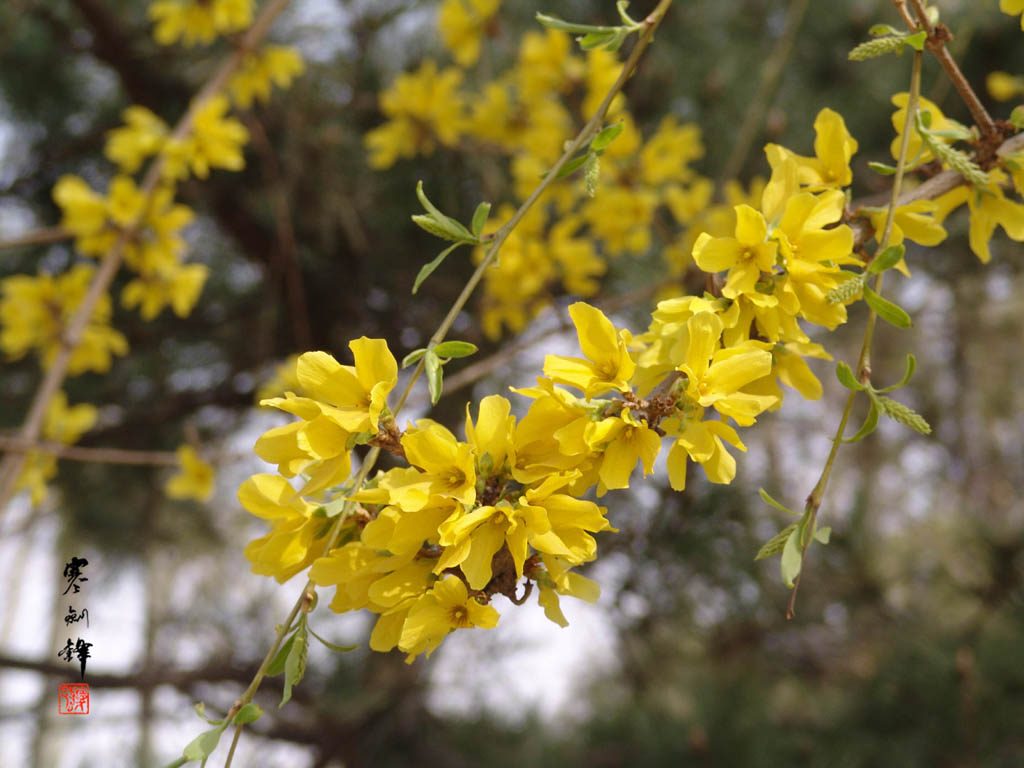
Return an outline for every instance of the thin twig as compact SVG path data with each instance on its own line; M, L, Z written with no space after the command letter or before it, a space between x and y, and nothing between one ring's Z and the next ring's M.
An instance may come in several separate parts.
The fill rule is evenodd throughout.
M809 517L807 524L807 534L801 548L801 568L794 580L786 612L786 619L794 619L796 598L806 562L806 554L816 527L817 517L843 436L852 411L857 392L850 391L826 462L818 481L806 501L804 514ZM885 225L876 255L885 250L890 239L908 154L909 138L919 102L922 58L921 52L914 52L910 90L896 171ZM867 383L871 375L870 358L873 336L877 318L876 312L869 307L864 337L855 373L862 383ZM879 273L875 279L874 289L876 293L881 293L883 273Z
M0 251L64 241L74 238L74 234L68 230L60 227L51 227L27 233L5 241L0 241Z
M20 437L0 436L0 452L23 453L35 452L54 456L61 459L85 462L113 464L157 466L176 466L181 464L175 452L82 447L54 442L32 442Z
M57 354L35 395L19 435L24 441L31 442L38 440L47 410L67 375L68 365L74 350L78 346L100 300L106 293L121 264L125 246L135 237L142 223L144 213L140 213L134 222L120 232L117 241L103 259L80 305L64 331ZM171 134L171 140L182 140L190 132L195 115L205 102L222 90L241 63L247 51L253 50L266 35L272 22L289 4L291 0L270 0L244 36L240 48L227 58L208 82L202 87ZM0 516L7 506L24 463L24 453L8 453L0 464ZM148 209L150 201L162 178L165 157L161 155L154 160L148 169L140 188L141 193L146 203L142 208L143 212Z
M927 34L926 46L937 59L965 103L984 137L990 139L1003 135L996 124L961 71L945 45L952 39L952 34L943 24L932 25L922 0L909 0L913 8L920 26ZM911 31L917 31L918 25L906 12L906 0L893 0Z

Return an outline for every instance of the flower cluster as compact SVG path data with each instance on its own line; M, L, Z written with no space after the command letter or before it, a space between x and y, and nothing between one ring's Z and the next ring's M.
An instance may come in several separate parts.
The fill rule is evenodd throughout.
M62 212L61 227L73 236L78 255L102 260L117 251L131 275L121 288L120 303L125 309L137 309L144 320L153 320L168 306L179 318L191 314L209 274L206 265L185 263L186 245L184 231L195 216L190 208L175 201L177 185L191 177L205 180L213 169L237 171L245 167L243 149L250 135L241 121L231 115L232 100L216 93L189 106L188 118L176 132L147 108L135 104L124 111L122 125L108 132L104 155L117 167L102 193L77 176L61 176L51 194ZM15 276L0 281L0 349L11 360L35 350L48 368L64 340L71 320L88 293L97 270L87 261L81 261L61 275ZM217 36L240 32L252 23L252 0L157 0L148 7L157 42L166 45L180 40L186 45L211 43ZM244 108L268 99L273 84L286 88L304 66L296 50L281 46L267 46L247 52L225 87L237 107ZM71 355L67 373L107 372L114 356L128 353L127 339L110 325L112 306L110 295L103 294ZM183 473L167 485L171 497L209 498L212 487L212 470L187 451L180 456ZM152 163L144 181L136 181L146 163ZM39 486L26 475L21 485ZM29 466L33 478L43 476Z

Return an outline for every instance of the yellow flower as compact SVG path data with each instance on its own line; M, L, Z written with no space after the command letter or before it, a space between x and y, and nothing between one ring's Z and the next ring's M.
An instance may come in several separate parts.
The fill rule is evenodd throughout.
M238 70L228 82L228 89L237 105L244 110L250 108L254 101L266 102L270 99L271 87L274 84L283 89L289 87L293 79L304 71L304 64L300 54L295 48L285 46L267 45L260 51L251 53L244 58Z
M416 427L406 431L401 441L409 463L423 470L426 476L421 479L430 483L430 494L453 499L471 507L476 499L476 471L472 446L458 441L451 432L439 424L424 419L419 421Z
M967 134L967 128L960 123L945 116L936 104L923 97L919 97L918 114L928 113L931 117L930 130L934 132L952 131ZM898 160L902 138L902 134L906 117L909 94L904 92L893 95L891 101L898 109L892 116L892 123L897 134L890 147L893 158ZM908 140L907 155L907 169L932 161L934 157L932 151L922 146L923 142L917 129L912 122L911 134ZM950 143L954 140L936 135L936 140Z
M687 376L685 393L688 398L703 407L713 406L721 415L730 417L743 427L753 424L757 415L774 403L774 399L741 392L744 386L771 373L772 357L767 344L762 342L748 341L734 347L724 349L718 348L724 324L718 315L708 312L700 312L687 321L689 342L684 361L677 368Z
M121 171L128 174L134 174L146 159L160 152L168 135L168 128L165 122L145 107L134 105L127 108L123 113L125 125L108 132L108 137L104 152L107 158L119 166Z
M198 43L207 44L213 41L216 35L240 31L250 25L252 20L252 0L155 0L149 6L149 17L155 23L154 36L159 45L170 45L180 39L185 46L192 46Z
M629 389L629 381L635 369L635 364L626 348L632 336L627 330L616 331L615 327L601 311L583 302L576 302L568 308L576 328L581 348L586 359L546 355L543 372L555 382L582 389L587 399L611 390L625 391Z
M773 297L763 294L755 296L755 286L762 272L770 272L775 264L778 247L775 242L766 242L767 226L763 215L748 205L735 206L737 220L734 237L714 238L704 232L694 245L693 259L702 270L712 273L729 270L722 296L735 299L741 293L751 295L751 300L766 304L774 302Z
M481 39L487 28L488 22L499 8L500 0L443 0L439 11L438 24L442 40L445 46L453 55L457 63L463 67L471 67L479 57Z
M238 490L240 504L252 514L271 523L274 529L264 536L249 543L245 549L245 556L251 562L254 573L273 577L282 584L307 567L323 554L327 543L327 535L333 521L322 513L317 506L302 499L285 479L276 475L258 474L247 479Z
M674 417L661 423L666 433L677 438L668 455L667 464L671 487L678 491L685 490L687 457L701 464L710 483L729 484L735 478L736 466L735 459L724 447L724 441L743 451L747 450L733 428L720 421L701 421L703 408L694 417L681 420Z
M165 494L172 499L185 499L189 498L204 502L208 501L213 497L215 474L213 467L208 463L200 459L195 449L187 445L182 445L177 450L178 459L181 467L181 471L169 479L165 485Z
M196 177L206 179L211 168L220 168L233 171L241 170L244 166L244 157L242 149L249 137L248 131L240 121L227 116L230 104L224 96L215 96L203 103L195 114L189 136L183 141L168 145L165 172L170 178L184 179L189 168Z
M1024 14L1024 4L1024 0L1000 0L1000 9L1001 11L1010 15ZM1024 31L1024 15L1021 15L1021 27Z
M78 264L65 273L56 277L44 274L38 276L16 275L0 281L0 350L11 360L19 359L33 349L37 350L46 369L52 364L60 348L65 330L85 297L94 272L93 266ZM124 335L109 326L111 303L109 295L104 294L97 303L94 312L70 358L68 370L72 376L88 371L103 373L110 369L113 355L125 355L129 349Z
M814 123L816 138L814 143L815 157L811 158L797 155L784 148L779 148L796 160L801 184L816 187L822 186L834 188L847 186L852 182L851 159L858 149L858 142L849 134L842 116L830 109L824 108L818 114Z
M603 450L599 473L602 486L599 490L600 496L604 489L620 489L629 487L629 480L638 460L642 463L644 476L651 473L661 445L661 437L648 427L646 421L637 422L625 408L621 417L610 417L588 424L585 437L588 443Z
M900 245L907 239L925 246L934 246L945 240L947 234L940 222L935 219L935 214L938 210L938 204L932 200L920 200L897 207L895 214L888 245ZM882 207L874 208L866 207L862 210L868 214L875 232L875 239L880 242L884 232L884 228L889 209ZM895 267L905 275L909 277L909 271L903 258Z
M463 131L464 98L457 92L463 77L461 70L449 67L439 73L435 61L426 60L416 72L399 75L389 88L380 94L381 110L389 118L389 122L367 133L363 140L370 153L369 164L376 169L388 169L399 157L411 158L419 154L430 155L438 142L446 146L454 145Z
M456 576L448 576L436 582L432 590L421 597L410 609L402 629L398 647L409 654L406 660L410 662L421 653L426 652L428 656L452 630L478 627L493 628L498 624L499 614L493 607L484 604L469 595L465 584Z
M121 295L121 303L127 310L139 306L141 318L148 321L153 319L169 304L176 315L183 318L190 314L201 292L209 271L206 266L196 264L185 266L175 264L170 267L159 269L131 280L124 288Z
M59 390L50 402L42 427L42 436L44 440L69 445L73 444L79 440L81 436L94 426L99 411L91 404L83 403L69 407L65 393ZM42 503L46 495L46 483L57 475L57 458L53 455L33 451L26 454L23 468L15 484L15 492L22 490L29 490L32 505L37 506Z
M674 117L668 116L663 118L656 132L644 145L640 153L640 160L643 180L647 185L658 186L671 182L688 182L695 175L689 167L689 163L704 156L704 148L701 138L700 128L694 124L678 125Z
M986 78L986 88L990 96L997 101L1009 101L1024 92L1024 77L1014 76L1002 71L995 71L988 74Z
M946 193L936 200L938 207L936 218L941 222L954 209L967 202L970 210L969 241L971 249L984 264L991 259L989 243L997 226L1001 226L1010 238L1019 242L1024 240L1024 205L1008 199L1004 195L1001 184L1007 180L1001 170L994 169L991 174L994 183L984 188L975 188L968 185L958 187Z

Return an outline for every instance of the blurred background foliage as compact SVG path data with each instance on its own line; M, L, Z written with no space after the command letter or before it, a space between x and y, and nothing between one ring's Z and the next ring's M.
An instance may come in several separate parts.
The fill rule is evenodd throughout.
M562 717L527 712L521 702L455 712L430 706L432 661L407 667L397 654L317 657L290 705L276 713L274 683L264 684L268 712L248 738L269 748L248 764L377 766L437 765L1016 766L1024 764L1024 380L1021 247L997 236L993 263L983 268L967 248L965 222L953 220L946 244L926 251L910 245L912 278L893 288L916 319L912 332L882 331L874 368L885 379L898 379L907 350L920 360L908 397L935 428L929 439L889 425L863 443L844 449L822 513L833 541L812 551L795 620L786 622L777 562L754 563L753 555L783 522L756 497L759 485L794 506L808 493L823 462L842 396L826 364L814 368L826 385L822 402L788 402L752 431L733 487L711 487L695 474L685 494L654 485L606 497L618 535L603 535L601 561L590 573L605 584L604 610L614 634L609 660L572 683L574 706ZM276 36L302 49L308 69L289 91L247 117L253 136L246 171L182 186L182 198L201 214L189 231L192 256L212 269L196 311L185 321L166 313L150 324L118 308L114 324L128 336L133 351L105 376L83 375L68 383L69 399L102 405L101 422L82 445L172 450L188 424L224 454L217 500L207 507L164 499L161 474L150 469L65 462L41 518L59 521L59 545L98 553L107 574L127 573L145 585L144 650L134 670L161 664L209 672L168 686L184 694L161 703L158 686L123 683L139 695L137 726L129 752L85 751L96 764L150 764L177 751L158 731L187 714L187 696L226 710L256 667L283 612L266 598L281 589L243 572L242 546L256 531L233 499L241 471L230 460L252 447L255 389L289 353L323 348L343 358L350 337L386 337L398 357L425 342L472 269L464 251L451 257L412 302L408 289L437 246L409 220L420 178L442 210L467 218L479 199L511 200L511 190L493 186L508 174L493 157L444 149L380 172L369 169L361 135L382 122L377 95L396 75L431 55L445 61L435 30L436 4L302 0L283 19ZM223 50L158 49L140 0L8 0L0 5L0 235L53 225L60 217L49 193L60 174L77 173L98 186L110 169L101 158L104 138L131 102L174 120ZM646 136L665 114L700 125L707 150L698 170L715 179L730 160L738 127L762 86L761 73L795 2L687 0L675 3L627 93L631 111ZM855 197L885 190L865 163L889 158L891 94L907 89L910 56L852 64L845 56L874 22L898 23L890 0L810 2L753 148L740 164L743 181L768 171L759 147L772 140L807 154L815 115L825 105L841 113L861 146L855 162ZM990 0L941 0L965 74L980 89L990 70L1024 73L1020 28ZM659 283L663 268L657 238L650 254L612 263L597 303ZM2 368L0 429L18 426L40 376L36 361L28 359ZM480 66L504 68L538 7L506 0ZM64 268L72 257L68 244L3 252L0 275ZM540 358L512 357L475 385L476 397L531 382ZM548 0L541 10L589 23L613 22L615 4ZM927 60L924 93L965 124L970 118L934 62ZM863 328L863 307L824 342L837 358L852 359ZM45 696L32 719L18 720L32 735L34 765L47 766ZM455 326L458 337L479 344L484 358L511 341L488 342L471 310ZM448 394L430 415L458 427L469 389ZM651 306L643 299L616 311L618 323L642 331ZM14 563L0 574L9 597L19 589ZM557 326L569 298L536 323ZM278 759L270 746L291 743L301 749ZM573 638L584 656L593 638L582 632ZM31 536L31 518L8 536ZM984 97L998 117L1010 111ZM351 622L337 631L365 632Z

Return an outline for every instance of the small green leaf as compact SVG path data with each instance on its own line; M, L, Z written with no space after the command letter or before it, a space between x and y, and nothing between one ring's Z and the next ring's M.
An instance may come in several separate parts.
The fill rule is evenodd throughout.
M1017 130L1024 130L1024 105L1019 105L1013 109L1009 117L1009 121Z
M630 17L626 11L629 4L628 0L617 0L616 7L621 19L626 26L637 27L641 25Z
M457 241L443 251L433 260L423 266L415 279L412 294L416 294L420 286L423 282L445 259L450 253L465 243Z
M764 544L760 549L755 557L755 561L765 559L773 556L782 552L787 541L791 535L798 527L800 523L792 523L785 528L779 533Z
M250 723L258 719L263 715L263 711L259 706L251 702L244 705L235 716L232 722L236 725L242 725Z
M902 328L908 328L912 326L911 318L901 307L885 299L865 284L864 291L865 302L876 312L878 316L897 327Z
M899 36L903 34L896 28L886 24L876 24L869 28L868 33L871 36L876 37L886 35L890 35Z
M917 51L923 51L927 37L926 31L922 30L917 33L905 37L904 41Z
M617 36L616 31L594 31L581 36L577 40L583 50L590 50L594 48L606 46L614 41Z
M849 438L844 438L842 442L849 443L858 442L873 432L877 426L879 417L879 407L876 402L876 398L872 396L870 408L867 416L861 427L856 434ZM870 390L867 391L871 394Z
M830 539L831 528L827 526L817 529L814 535L814 539L818 541L819 543L827 545L829 543Z
M859 44L847 54L850 61L862 61L879 57L891 53L901 53L905 43L905 38L901 36L887 36L873 39Z
M870 169L882 175L894 175L897 171L896 167L879 162L874 162L872 161L867 164Z
M483 229L490 214L491 206L490 202L481 202L477 207L474 213L471 224L472 234L478 239L482 236Z
M205 731L198 736L184 748L183 755L188 761L199 760L204 760L210 756L215 750L225 726L221 726Z
M868 266L868 272L871 274L876 274L895 267L904 256L905 252L905 247L901 244L888 247L874 258Z
M894 391L903 387L909 382L916 368L916 359L913 354L908 353L906 363L905 373L902 379L896 384L875 391L878 392L889 392Z
M855 391L862 391L868 388L864 384L858 381L849 365L842 361L836 364L836 374L837 378L842 385L848 389Z
M862 290L866 277L866 273L853 273L842 271L839 274L845 278L837 287L828 292L826 299L829 304L835 304L847 302L855 298Z
M783 582L791 589L794 585L794 580L800 571L802 563L802 554L799 542L800 536L799 525L789 535L783 547L780 566Z
M566 162L559 171L555 179L560 179L569 175L584 165L589 157L589 151L588 153L580 155Z
M623 123L619 122L607 126L598 133L590 143L591 150L596 151L603 151L620 135L623 129Z
M443 377L441 361L433 350L429 350L424 358L425 362L425 370L432 404L436 404L440 399L443 389Z
M300 620L298 628L293 636L293 642L285 663L285 678L282 699L279 708L290 700L292 693L292 688L300 682L304 675L306 664L307 655L308 635L305 616Z
M452 340L443 342L433 348L434 353L441 358L462 358L470 356L476 353L478 349L474 344L463 341Z
M915 121L919 121L922 126L926 129L930 129L932 122L932 114L930 110L922 110L924 111L919 111L915 117ZM920 125L917 127L920 129Z
M358 645L344 646L332 643L326 640L309 627L309 631L314 637L331 650L340 653L347 653L356 650Z
M594 32L613 32L620 27L601 26L581 24L566 21L557 17L537 12L535 15L536 20L547 28L580 35L585 35Z
M758 490L763 501L773 507L787 514L794 516L799 516L799 514L791 510L775 499L762 488Z
M413 221L430 233L447 239L468 242L476 242L476 238L459 222L445 215L431 203L425 194L422 181L418 181L416 191L418 199L430 215L426 216L420 215L412 217Z
M194 706L194 710L198 716L211 725L219 725L223 723L223 719L219 720L214 720L208 717L205 713L205 702L197 702Z
M411 352L403 358L401 365L403 369L418 362L427 352L427 348L420 348Z
M274 676L282 673L285 669L285 664L296 636L293 633L281 646L268 667L266 672L267 676Z

